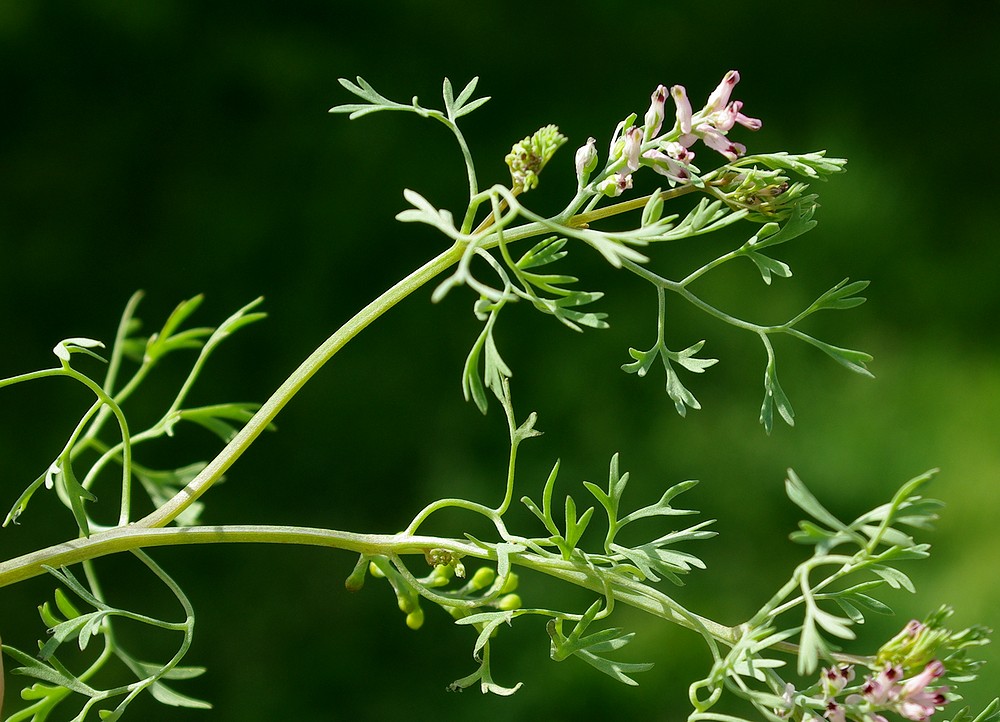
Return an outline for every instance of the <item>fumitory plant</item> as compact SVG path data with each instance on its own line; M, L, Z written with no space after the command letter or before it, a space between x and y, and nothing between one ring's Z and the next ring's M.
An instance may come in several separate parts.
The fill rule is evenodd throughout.
M893 613L883 598L888 590L914 590L906 565L929 556L925 536L942 504L926 495L933 471L908 481L882 504L850 520L838 517L789 469L786 494L804 517L790 538L805 551L785 582L746 619L730 625L684 606L672 596L673 586L704 567L695 544L714 537L710 521L684 522L694 511L677 503L696 481L673 483L651 504L635 508L626 493L630 478L617 454L611 454L606 484L587 481L565 494L556 460L546 479L525 479L516 464L521 444L540 435L536 415L515 412L512 376L494 332L510 307L530 306L576 332L607 327L599 290L580 290L569 256L590 251L655 290L656 308L646 309L655 332L627 350L626 373L658 376L679 416L701 407L692 387L718 360L705 354L706 341L678 345L667 308L686 303L709 319L748 333L760 341L763 393L758 419L768 434L777 420L794 424L794 409L779 379L773 338L784 335L806 343L854 373L868 376L868 354L817 338L808 328L813 314L856 307L867 283L844 279L779 324L748 320L741 308L721 308L699 294L699 279L729 263L755 268L765 287L793 273L775 253L814 227L817 198L810 184L844 171L845 160L818 153L750 153L741 140L762 126L732 95L740 75L731 70L697 111L683 85L657 86L642 117L631 112L605 137L576 142L575 191L557 214L541 215L523 202L566 139L552 124L515 143L506 158L511 181L484 186L458 121L490 100L475 96L476 78L458 91L445 79L442 109L387 99L363 79L340 82L358 101L331 109L352 119L385 110L409 113L442 123L456 139L466 170L468 201L456 214L407 189L398 221L431 225L445 236L445 249L372 301L320 345L262 405L226 402L197 407L188 398L212 354L230 335L263 318L258 298L215 326L190 325L202 298L187 299L148 334L138 320L139 293L128 302L116 331L106 341L79 337L57 342L53 366L3 379L1 387L58 376L85 387L93 400L55 454L20 492L4 485L10 506L3 525L45 522L63 530L67 541L0 562L0 587L48 574L54 591L41 605L38 648L3 647L11 680L23 680L22 703L6 720L122 720L132 701L145 693L167 706L205 709L211 705L183 693L184 681L205 671L187 661L195 629L195 609L184 590L155 559L158 546L247 542L313 544L357 555L346 589L359 592L366 583L391 590L409 628L420 629L428 610L441 610L470 632L470 673L447 686L510 696L523 684L493 656L493 640L512 624L533 624L548 636L551 659L580 662L629 686L653 666L628 654L632 633L613 624L615 609L625 604L701 637L711 661L691 678L687 704L689 720L926 720L985 721L1000 718L1000 700L976 716L961 705L962 685L979 673L978 648L988 642L987 628L952 629L949 606L931 610L923 620L902 621L891 640L860 640L856 633L869 615ZM400 300L433 282L432 300L467 293L481 327L460 370L463 393L485 414L493 407L506 417L508 460L489 499L453 497L430 501L397 533L381 533L287 526L204 524L205 496L326 361ZM128 554L177 601L177 615L159 619L118 606L114 579L102 579L102 556ZM220 437L225 447L208 463L179 458L172 468L155 468L143 459L148 443L193 423ZM137 425L128 414L133 396L142 392L166 357L192 354L190 371L153 424ZM653 261L660 247L724 230L741 238L730 250L697 267L660 270ZM591 600L578 608L548 607L532 584L518 585L526 570L584 590ZM157 660L123 642L119 631L132 624L175 635L175 653ZM490 534L440 535L434 526L443 511L462 513ZM69 513L62 519L39 519L31 502L53 492ZM640 198L631 193L636 173L653 174L661 187ZM131 682L106 686L102 672L113 667L129 672ZM516 529L509 510L524 504L534 523ZM723 698L743 702L742 713L717 711ZM2 627L31 624L26 614L0 619Z

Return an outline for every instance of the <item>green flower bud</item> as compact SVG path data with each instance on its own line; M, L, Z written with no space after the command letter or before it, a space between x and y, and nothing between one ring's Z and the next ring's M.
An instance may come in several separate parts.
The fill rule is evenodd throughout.
M424 624L424 614L421 608L418 607L406 615L406 624L410 629L417 630Z
M419 604L415 596L403 595L398 595L397 600L398 606L401 612L408 614L419 608Z
M364 585L367 569L365 565L361 564L353 571L345 581L345 588L349 591L353 592L360 591Z
M501 594L507 594L516 590L519 583L519 578L516 573L510 572L507 577L500 591Z
M522 601L519 595L515 594L508 594L498 599L497 608L503 611L510 611L518 609L522 607Z
M496 575L494 569L487 567L479 567L469 582L469 586L472 590L477 591L487 588L493 583Z
M375 562L371 562L369 565L369 572L373 577L378 578L385 578L385 574L379 569Z
M513 146L505 161L510 169L513 189L525 192L537 187L539 174L560 146L568 139L560 133L556 125L547 125Z
M447 585L454 576L454 569L449 565L437 565L434 569L427 581L428 586L433 587L439 587Z
M581 187L586 184L591 172L597 167L598 159L596 148L596 138L590 137L585 145L580 147L575 154L575 164L578 183Z

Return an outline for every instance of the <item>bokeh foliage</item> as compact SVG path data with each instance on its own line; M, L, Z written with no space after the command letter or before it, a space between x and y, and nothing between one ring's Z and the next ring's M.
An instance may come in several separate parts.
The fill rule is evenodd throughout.
M751 341L682 313L674 322L693 342L705 336L723 361L693 389L704 407L681 420L662 391L620 372L629 345L651 334L656 298L596 260L577 274L607 287L611 329L579 336L525 312L511 314L500 333L520 410L537 410L544 437L525 447L523 463L537 488L558 456L563 482L600 481L616 450L651 504L669 483L701 478L688 501L716 519L722 537L700 549L709 566L682 591L683 600L732 620L748 613L803 553L785 540L799 516L783 496L784 469L790 465L833 510L849 517L878 502L906 478L940 466L932 493L947 502L930 561L913 570L920 595L896 600L901 615L922 616L945 601L956 606L955 625L1000 625L1000 539L995 532L1000 478L1000 296L996 280L1000 257L992 216L997 151L987 122L998 108L992 53L1000 21L996 3L954 8L820 2L804 7L661 3L490 4L399 2L377 10L316 1L287 4L93 1L85 4L30 2L0 5L0 296L6 352L0 360L5 375L42 366L58 338L110 338L125 300L139 287L151 322L186 297L206 292L205 313L218 317L262 294L269 318L219 354L200 400L263 400L304 355L367 300L440 249L434 231L395 223L404 187L416 188L438 207L459 204L465 190L460 160L443 130L387 113L355 125L325 110L348 99L336 79L362 74L392 97L434 96L445 74L459 84L476 74L493 101L464 124L485 181L506 181L503 157L512 143L545 123L557 123L575 148L590 135L607 136L626 111L642 112L656 83L683 83L702 96L729 67L742 71L741 93L765 127L745 141L753 151L826 149L849 160L848 173L821 186L820 226L787 254L798 281L758 300L756 270L719 274L709 292L716 300L750 304L765 320L780 317L846 276L871 279L864 308L815 320L820 335L873 353L874 382L846 373L815 350L782 344L782 384L795 401L797 426L765 437L758 425L760 351ZM406 630L385 590L343 591L353 559L316 550L213 548L158 551L200 609L193 658L211 670L193 693L211 698L217 709L194 720L385 718L405 710L415 719L470 714L561 719L607 712L651 719L681 718L689 635L637 616L622 625L639 629L635 655L658 662L635 689L622 689L581 665L550 663L543 629L512 630L525 644L495 650L495 671L504 683L526 682L511 700L444 693L445 684L468 671L469 632L434 614L418 633ZM262 440L206 499L208 521L293 523L375 531L396 530L423 504L459 484L496 496L505 472L504 419L462 402L459 380L464 353L477 332L469 298L455 296L432 308L427 293L409 300L343 352L278 419L279 432ZM12 496L47 461L84 399L53 386L5 393L0 453L0 493ZM0 626L4 640L27 649L37 634L31 607L49 596L47 579L4 590ZM550 164L532 204L558 203L574 186L572 155L566 148ZM5 557L46 541L28 519L3 533ZM981 707L996 691L1000 653L991 649L991 664L967 696ZM655 258L666 269L713 252L693 245ZM280 561L282 578L264 588L255 572L261 558ZM209 455L215 441L191 432L172 441ZM109 560L105 579L133 573L126 560ZM142 604L142 580L121 593ZM303 663L304 648L322 662ZM893 634L896 619L874 636Z

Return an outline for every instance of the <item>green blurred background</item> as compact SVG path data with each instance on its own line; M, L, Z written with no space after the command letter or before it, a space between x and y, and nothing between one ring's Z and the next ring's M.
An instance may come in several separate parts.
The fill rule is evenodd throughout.
M361 74L389 97L437 103L443 75L461 85L474 75L493 100L464 123L484 183L508 181L502 159L512 143L544 124L556 122L571 141L546 172L533 203L555 210L573 187L572 150L593 134L602 149L619 118L645 109L655 84L685 84L697 104L731 67L743 73L736 95L765 126L757 135L736 131L752 151L825 149L850 159L849 172L821 186L820 227L777 253L797 274L767 290L746 266L705 281L704 294L765 321L782 319L845 276L872 280L865 307L810 321L817 336L873 353L875 382L851 375L814 350L780 342L778 364L799 423L766 436L757 423L764 358L758 343L675 305L674 348L708 338L707 353L722 362L690 384L705 408L680 420L656 376L641 380L619 372L629 346L648 346L655 336L655 294L581 249L573 255L584 284L606 289L612 329L576 335L520 307L506 314L497 336L514 372L517 408L538 411L545 437L524 447L521 492L536 495L553 460L562 458L562 491L584 500L580 480L604 481L612 452L632 474L631 503L650 503L668 483L702 479L685 501L716 520L720 537L698 550L710 565L677 594L684 603L728 623L742 620L766 599L804 553L786 541L799 516L782 494L785 469L791 466L833 510L851 516L882 502L905 480L935 466L942 470L931 492L947 502L930 561L911 567L920 594L889 596L900 617L869 621L873 645L910 618L951 602L956 625L1000 625L1000 540L996 533L1000 417L999 246L992 221L997 195L998 3L549 3L261 2L96 1L0 3L0 296L3 376L47 366L56 341L73 335L111 339L121 308L135 289L147 292L140 314L151 326L184 297L207 293L198 321L213 323L260 294L270 318L227 342L195 391L194 401L263 400L310 350L378 292L443 248L435 231L395 223L405 186L459 212L465 186L460 159L444 129L406 114L380 114L353 123L325 111L351 99L336 80ZM182 691L212 699L213 712L174 711L144 702L135 719L196 720L457 719L685 718L686 685L707 663L693 635L622 610L620 624L641 633L624 657L657 662L633 690L575 662L551 663L544 628L528 620L499 638L493 667L499 683L526 683L510 700L444 692L447 683L474 670L471 635L434 609L419 632L408 631L387 587L374 582L353 596L342 589L353 558L316 549L219 547L159 550L154 555L188 588L200 615L191 661L210 669ZM208 523L288 523L367 531L398 530L427 500L455 493L497 499L505 467L505 427L496 407L485 419L461 398L458 374L477 329L468 292L455 292L437 307L421 291L350 344L279 417L279 432L261 439L209 496ZM0 499L5 510L55 455L87 398L66 383L4 390L0 439ZM51 595L51 581L39 578L2 592L0 628L4 641L28 650L42 630L33 607ZM68 518L51 496L42 496L17 526L0 532L4 559L72 534ZM165 614L177 613L155 584L127 559L102 561L111 598ZM187 429L141 456L154 465L206 459L218 444ZM707 252L727 250L742 240L741 231L665 253L664 268L687 269ZM175 362L132 412L149 419L186 369ZM984 676L966 691L978 706L1000 691L1000 655L994 646ZM563 593L529 576L520 590L528 603Z

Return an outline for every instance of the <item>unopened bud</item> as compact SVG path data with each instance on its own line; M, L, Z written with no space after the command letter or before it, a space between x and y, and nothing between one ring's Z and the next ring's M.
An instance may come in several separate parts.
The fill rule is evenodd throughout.
M585 185L591 172L596 168L598 160L596 148L596 138L590 137L585 145L580 147L576 152L575 159L576 172L580 188Z
M691 133L692 127L692 108L684 87L680 85L675 85L670 90L672 98L676 107L676 120L681 133L685 135Z
M517 589L519 582L519 578L517 574L511 571L507 576L503 585L500 591L501 594L506 594L514 591Z
M532 135L513 145L510 153L506 156L505 160L511 172L513 188L526 192L537 186L538 182L538 175L557 150L568 139L560 133L556 125L550 125L542 127Z
M664 86L660 84L651 96L651 104L644 118L644 140L649 140L657 136L660 130L665 113L664 108L668 89Z
M398 608L403 612L407 614L412 613L414 610L419 609L419 604L415 598L407 595L400 595L397 599Z
M522 607L522 601L519 595L515 594L507 594L499 599L497 605L498 609L505 611L510 611L518 609Z
M418 607L406 615L406 624L410 629L417 630L424 624L424 611Z
M480 567L469 581L469 585L473 590L478 591L489 587L494 581L496 574L492 568L488 567Z
M345 587L348 591L355 592L361 590L364 585L367 569L366 565L361 564L353 571L345 581Z

